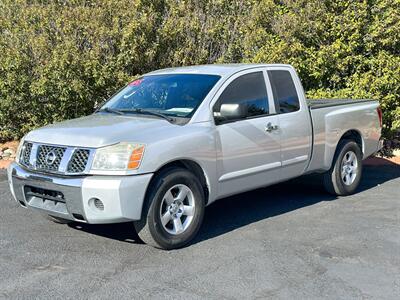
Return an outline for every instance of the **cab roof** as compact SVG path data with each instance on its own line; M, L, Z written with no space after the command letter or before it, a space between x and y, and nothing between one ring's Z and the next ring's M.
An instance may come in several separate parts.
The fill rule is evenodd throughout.
M251 64L241 63L239 64L218 64L198 65L181 67L171 68L162 69L150 72L144 75L151 75L174 74L199 74L218 75L222 77L229 76L240 71L258 67L266 67L270 66L279 67L279 66L286 67L291 67L290 65L284 64Z

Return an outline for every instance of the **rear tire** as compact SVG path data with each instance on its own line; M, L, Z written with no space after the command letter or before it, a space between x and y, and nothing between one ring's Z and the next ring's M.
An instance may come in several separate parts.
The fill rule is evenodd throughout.
M340 196L353 194L359 185L362 174L362 153L358 144L351 140L342 140L338 145L332 166L328 172L323 175L323 183L326 190L333 195L340 195Z
M205 200L204 191L198 178L192 173L185 169L173 167L166 169L157 175L152 181L147 193L143 209L141 220L133 222L138 235L142 241L154 247L168 250L182 247L188 244L196 235L202 223L205 209Z

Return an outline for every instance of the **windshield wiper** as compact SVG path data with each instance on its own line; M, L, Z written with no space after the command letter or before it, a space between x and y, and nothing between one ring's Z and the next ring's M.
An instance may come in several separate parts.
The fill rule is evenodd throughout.
M107 107L102 109L101 109L97 112L105 112L112 113L120 115L124 115L126 113L134 113L151 115L159 117L164 119L170 122L174 122L174 118L168 116L163 114L148 110L140 109L142 108L130 109L124 109L118 110Z
M112 113L120 115L124 115L123 111L114 109L107 107L106 108L100 109L99 112L103 112L103 111L105 112Z
M170 122L173 122L174 120L174 118L168 116L161 113L153 112L155 111L146 110L139 108L135 108L137 109L123 110L119 111L122 112L133 113L144 114L150 115L157 116L166 120Z

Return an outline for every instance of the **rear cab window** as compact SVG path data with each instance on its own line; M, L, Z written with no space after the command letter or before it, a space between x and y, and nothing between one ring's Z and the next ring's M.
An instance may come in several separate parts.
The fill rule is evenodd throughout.
M269 70L267 71L271 86L273 94L276 110L276 112L280 114L294 112L299 110L300 106L298 94L291 74L288 70Z

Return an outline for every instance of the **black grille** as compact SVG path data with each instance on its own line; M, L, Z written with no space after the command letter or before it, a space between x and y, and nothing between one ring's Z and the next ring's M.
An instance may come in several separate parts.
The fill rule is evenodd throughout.
M21 165L22 164L26 166L29 166L30 158L32 147L32 143L26 142L25 142L23 146L22 151L20 158Z
M67 172L70 173L81 173L85 171L87 163L89 158L90 152L88 149L77 149L72 156L72 157L68 165Z
M63 193L56 191L44 189L36 187L29 186L25 186L24 189L25 193L25 197L29 203L32 198L32 197L36 197L40 198L44 200L51 200L57 202L64 202L65 204L65 201Z
M39 169L47 171L58 171L61 161L66 150L66 148L62 147L51 146L45 145L40 145L38 148L36 166L37 169Z

